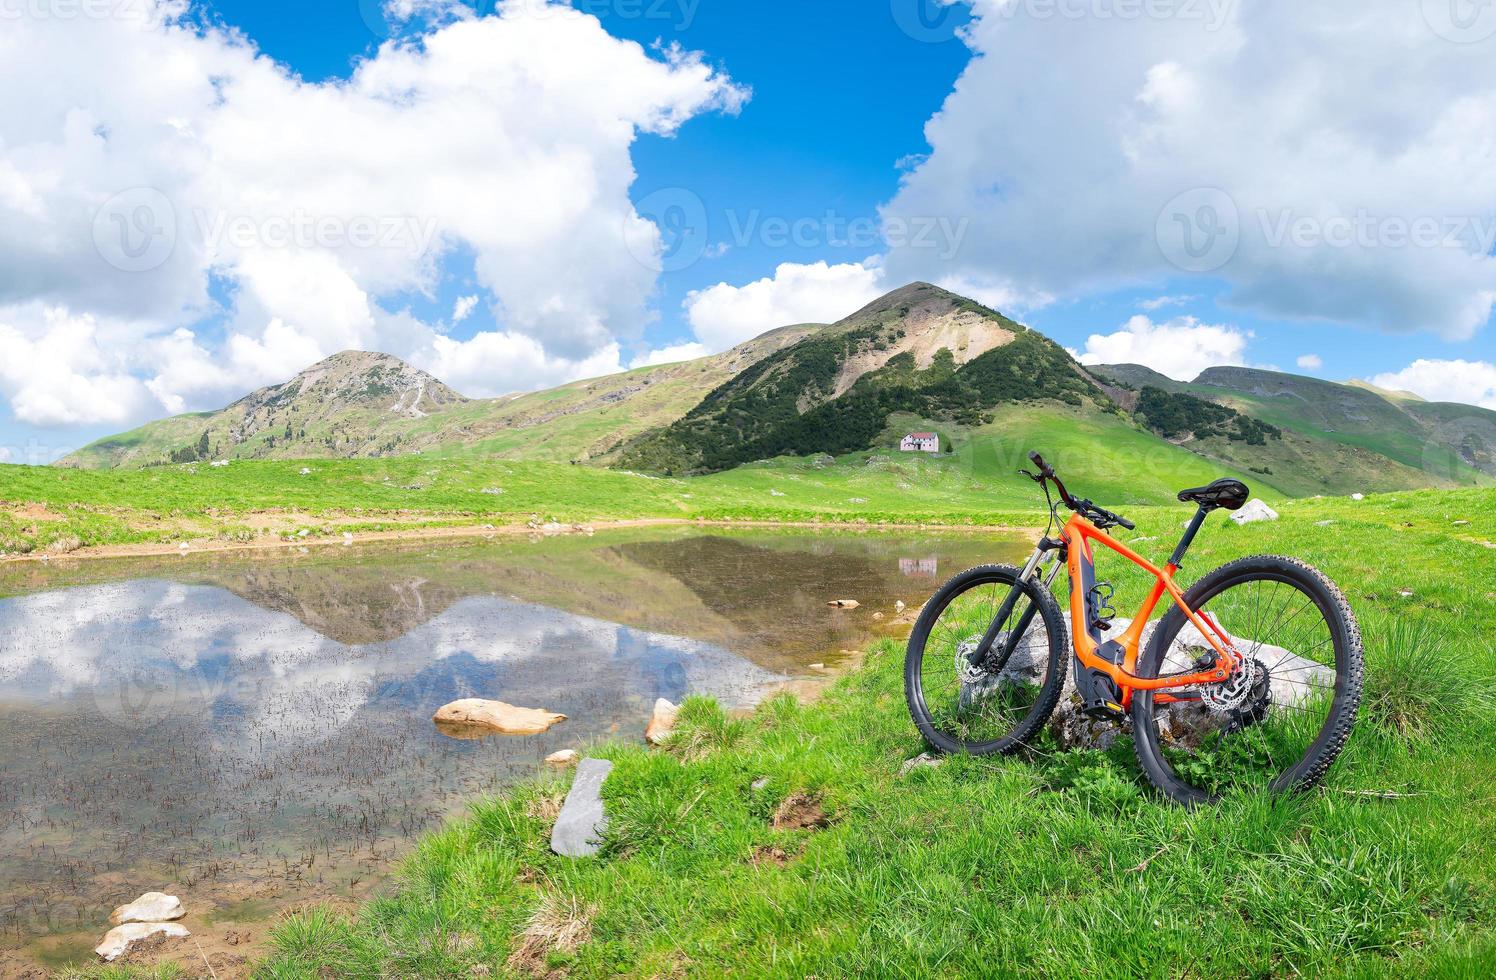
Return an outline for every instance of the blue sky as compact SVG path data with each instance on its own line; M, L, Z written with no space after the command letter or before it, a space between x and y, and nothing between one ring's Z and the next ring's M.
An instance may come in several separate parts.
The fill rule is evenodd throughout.
M154 416L215 407L346 343L392 350L479 396L726 346L792 318L831 319L915 277L939 281L1004 309L1093 361L1142 360L1182 378L1217 360L1337 378L1373 377L1435 397L1496 405L1496 347L1489 327L1496 206L1490 115L1447 116L1460 103L1496 105L1493 40L1459 25L1403 16L1349 26L1276 2L1243 13L1229 0L1182 5L1174 17L1128 19L1100 0L941 3L910 0L727 3L720 0L577 0L579 19L539 18L518 43L491 6L427 0L352 0L330 4L204 0L141 25L26 23L39 58L79 58L78 81L42 104L11 103L0 116L0 192L14 171L13 241L1 240L0 305L0 447L13 461L35 461ZM251 216L267 197L348 219L361 211L419 216L437 183L509 220L538 222L533 249L448 214L440 246L399 259L326 248L294 255L193 240L188 214ZM45 197L48 187L93 182L94 219L134 228L143 188L165 201L182 228L171 255L145 271L69 278L64 259L36 245L78 212ZM108 159L84 174L79 139L76 118L88 117ZM1193 258L1174 236L1208 232L1224 214L1232 234ZM427 94L420 111L390 112L389 78ZM179 53L202 79L154 78L164 50ZM619 248L619 203L649 241ZM1398 98L1367 98L1368 84L1398 68ZM932 230L933 246L889 238L900 229ZM645 46L633 53L583 28L594 16L608 36ZM497 144L465 139L466 128L512 132ZM574 221L557 229L545 220L586 197ZM1421 221L1438 232L1416 248L1403 240ZM306 105L309 122L279 125ZM141 87L128 107L116 88ZM348 116L348 138L327 135Z

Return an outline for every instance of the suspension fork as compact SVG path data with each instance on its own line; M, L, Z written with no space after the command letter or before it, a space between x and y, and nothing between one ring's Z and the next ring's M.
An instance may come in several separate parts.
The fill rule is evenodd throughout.
M1038 603L1032 601L998 650L993 649L1023 590L1023 585L1033 576L1048 554L1065 549L1065 542L1053 540L1045 536L1020 573L977 647L968 656L969 664L994 674L1001 672L1016 648L1019 639L1025 634L1038 610ZM1064 564L1063 556L1054 565L1043 586L1048 588Z

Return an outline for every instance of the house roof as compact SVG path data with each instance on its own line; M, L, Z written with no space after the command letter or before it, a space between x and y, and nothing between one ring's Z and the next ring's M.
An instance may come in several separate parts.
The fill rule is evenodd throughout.
M921 433L912 433L908 436L906 438L923 440L936 438L936 433L923 432Z

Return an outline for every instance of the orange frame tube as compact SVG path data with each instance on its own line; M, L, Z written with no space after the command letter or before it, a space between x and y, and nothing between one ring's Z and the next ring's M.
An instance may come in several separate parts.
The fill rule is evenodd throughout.
M1070 610L1072 639L1075 655L1084 666L1109 676L1123 692L1123 707L1129 707L1134 690L1160 691L1203 684L1218 683L1228 678L1235 664L1241 660L1229 637L1213 620L1200 615L1187 605L1182 591L1173 580L1178 567L1171 563L1160 569L1099 529L1079 513L1073 514L1062 529L1061 536L1068 546L1067 566L1071 583ZM1114 664L1096 654L1098 645L1090 634L1084 596L1079 585L1083 580L1081 560L1094 564L1091 547L1093 540L1147 571L1157 580L1126 631L1116 641L1125 649L1122 665ZM1199 672L1162 678L1140 678L1135 673L1142 633L1150 617L1166 593L1217 652L1214 667ZM1166 702L1177 699L1161 694L1160 700Z

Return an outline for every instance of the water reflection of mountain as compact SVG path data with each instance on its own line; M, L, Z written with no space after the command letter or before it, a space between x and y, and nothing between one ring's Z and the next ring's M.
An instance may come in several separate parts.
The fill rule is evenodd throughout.
M363 645L347 645L321 635L288 614L259 607L224 590L155 579L85 587L0 601L0 902L32 902L58 888L84 893L90 877L148 865L279 860L313 847L365 849L421 830L466 797L536 768L543 753L615 734L641 736L653 699L709 692L729 704L747 703L781 677L717 646L488 595L462 599L397 638ZM559 710L569 721L537 738L457 742L437 734L429 719L438 706L470 695Z
M512 539L458 545L337 548L296 553L198 555L182 559L0 568L0 637L0 934L59 902L119 904L139 879L190 880L195 871L261 873L317 852L386 866L395 842L428 828L470 798L537 769L545 753L609 736L640 737L652 699L705 690L731 704L835 649L857 645L876 627L870 613L902 597L913 606L931 586L899 574L899 559L935 555L951 565L1005 555L993 542L811 534L710 535L687 528L529 542ZM462 742L442 738L428 720L440 704L471 694L562 711L568 721L540 737ZM847 595L865 602L855 615L827 609L825 599Z
M1011 557L1013 542L950 537L914 539L881 535L758 534L749 536L686 530L551 540L536 543L509 540L444 549L378 549L355 555L336 554L279 564L225 565L193 575L193 580L220 586L264 608L286 612L324 636L346 644L369 644L401 637L465 598L480 595L510 596L649 631L690 637L728 647L772 670L793 670L836 649L857 646L867 638L869 623L865 618L828 615L824 604L829 598L855 597L871 610L890 606L897 598L918 606L933 587L933 570L942 559L950 566Z

